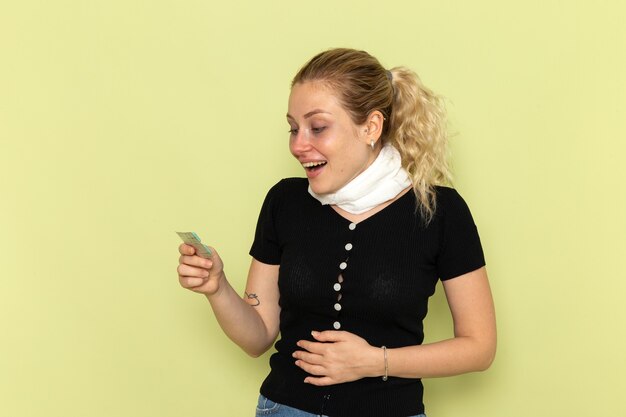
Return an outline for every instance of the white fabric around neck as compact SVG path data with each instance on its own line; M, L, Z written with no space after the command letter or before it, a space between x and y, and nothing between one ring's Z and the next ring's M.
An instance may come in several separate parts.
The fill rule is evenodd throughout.
M374 162L364 171L335 193L317 194L309 186L308 190L310 194L324 205L335 205L352 214L361 214L395 197L411 184L407 171L401 166L401 157L396 148L387 143L381 150Z

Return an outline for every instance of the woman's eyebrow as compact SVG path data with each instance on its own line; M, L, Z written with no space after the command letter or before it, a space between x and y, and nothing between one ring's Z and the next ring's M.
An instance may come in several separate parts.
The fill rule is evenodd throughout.
M315 109L305 114L304 117L306 119L316 114L322 113L327 114L332 114L332 113L319 109ZM294 120L293 116L291 116L288 112L286 116L289 120L290 119Z

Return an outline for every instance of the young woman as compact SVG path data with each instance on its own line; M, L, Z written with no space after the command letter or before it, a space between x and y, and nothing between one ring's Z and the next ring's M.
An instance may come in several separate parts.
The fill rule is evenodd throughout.
M267 351L281 334L270 360L271 372L262 384L257 416L402 417L424 415L422 378L454 375L487 369L494 358L496 343L495 315L479 237L467 205L455 190L448 187L450 176L446 159L445 115L440 99L422 85L415 73L401 66L387 71L367 52L348 49L333 49L315 56L295 75L289 100L287 119L290 127L290 152L302 165L307 178L283 179L270 190L261 209L251 253L252 261L243 299L228 283L217 251L209 260L196 256L194 248L182 243L178 273L181 286L206 295L224 332L247 353L256 357ZM454 321L454 338L423 345L423 325L428 299L441 279Z

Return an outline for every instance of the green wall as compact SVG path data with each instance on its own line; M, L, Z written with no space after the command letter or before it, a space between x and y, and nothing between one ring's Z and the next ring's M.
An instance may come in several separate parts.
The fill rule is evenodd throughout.
M252 416L259 386L268 369L268 355L251 360L222 335L204 298L178 287L176 275L178 237L174 230L195 230L220 251L232 284L242 291L249 262L247 255L260 205L267 189L280 178L303 174L288 152L285 116L290 78L310 56L328 47L347 46L368 50L389 67L406 64L418 72L426 84L449 99L456 186L471 206L483 240L498 313L499 352L489 372L425 381L428 417L626 415L622 376L626 373L624 319L626 232L623 154L626 150L626 7L621 1L356 1L274 2L21 0L0 2L0 415L16 417ZM429 341L451 335L449 314L440 288L432 301L426 327Z

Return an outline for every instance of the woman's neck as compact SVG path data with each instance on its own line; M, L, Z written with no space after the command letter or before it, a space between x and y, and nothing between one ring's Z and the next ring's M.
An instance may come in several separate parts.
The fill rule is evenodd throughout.
M342 209L336 205L331 205L332 209L336 211L340 215L350 221L356 223L363 221L377 213L381 211L388 206L400 198L405 194L410 191L411 187L409 186L393 198L392 199L382 203L375 207L363 213L357 214L353 214L346 211Z

